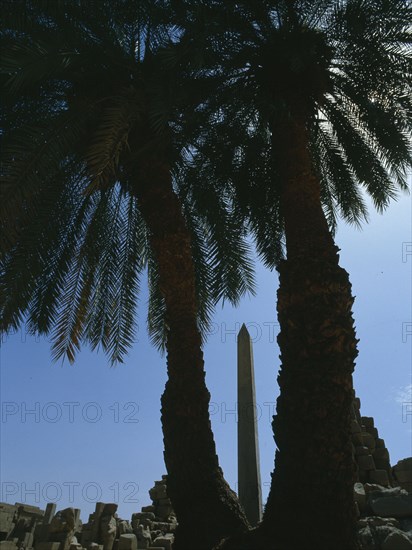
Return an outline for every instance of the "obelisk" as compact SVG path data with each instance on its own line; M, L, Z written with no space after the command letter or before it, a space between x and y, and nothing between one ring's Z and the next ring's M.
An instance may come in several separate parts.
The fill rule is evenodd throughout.
M238 334L237 344L238 348L238 361L237 365L238 373L238 495L247 517L252 526L256 526L261 519L262 513L262 505L260 472L256 404L254 375L253 354L251 338L244 323Z

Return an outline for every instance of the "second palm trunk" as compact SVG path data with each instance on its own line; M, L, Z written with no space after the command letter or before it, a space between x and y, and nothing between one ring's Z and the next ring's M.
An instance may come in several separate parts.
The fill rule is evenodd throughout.
M247 527L247 521L235 494L224 480L222 471L219 466L209 415L210 395L206 387L201 338L197 324L197 310L194 267L192 257L190 234L186 226L179 200L173 190L170 170L167 164L151 160L141 172L137 193L141 211L149 231L150 242L158 267L160 288L165 300L168 329L167 352L168 379L162 399L162 421L165 449L164 454L168 475L168 491L179 522L174 548L178 550L186 550L194 546L200 550L209 550L222 538Z
M280 281L277 306L280 331L278 338L281 355L281 367L278 379L280 390L273 427L277 450L271 489L263 520L263 529L275 535L280 544L278 548L296 548L308 550L352 550L357 547L355 532L356 519L353 492L355 473L350 430L350 408L353 397L352 374L357 353L357 343L351 309L353 302L348 275L338 264L338 250L333 241L321 205L321 190L320 183L311 163L308 134L305 123L296 118L280 129L273 130L273 147L280 173L282 213L285 225L287 258L279 267Z

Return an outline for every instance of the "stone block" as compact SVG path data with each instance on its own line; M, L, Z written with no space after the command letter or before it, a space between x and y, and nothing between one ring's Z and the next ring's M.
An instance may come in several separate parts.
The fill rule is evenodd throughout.
M75 526L76 516L74 508L70 507L56 513L52 519L49 528L49 533L58 534L63 533L65 534L75 530Z
M93 535L92 529L90 524L86 524L82 529L79 539L83 547L87 548L93 543L98 544L93 540L92 533Z
M375 497L369 499L369 504L374 514L383 517L403 518L412 516L412 495L397 495L395 496Z
M3 533L9 533L13 527L14 523L13 521L14 517L14 513L11 513L8 511L0 509L0 532Z
M25 547L26 548L33 547L34 537L33 533L30 532L26 532L24 535L23 539L21 541L21 545Z
M162 533L173 532L176 530L177 524L175 521L174 523L168 522L153 522L153 530L158 530L164 532Z
M155 514L152 512L141 512L139 513L135 513L132 515L132 519L140 519L138 520L147 519L154 521L155 519Z
M43 517L44 513L44 511L39 508L39 507L22 503L16 503L17 508L18 506L19 515L26 517L38 517L39 519Z
M390 476L389 471L390 473L390 464L388 460L384 459L376 458L374 457L375 464L377 469L382 469L387 471L389 476Z
M118 546L118 550L137 550L138 546L137 545L137 539L136 535L132 534L123 534L119 536Z
M98 519L102 514L105 507L105 503L103 502L96 502L94 515L93 518L94 519Z
M366 505L366 494L362 483L358 482L354 484L354 499L355 501L358 505L359 509L361 512L365 509Z
M6 503L0 503L0 511L2 511L13 514L17 511L17 506L12 504Z
M49 534L49 527L48 525L44 525L41 523L39 523L35 526L34 531L34 538L36 542L36 549L39 542L47 542L47 541Z
M383 518L376 516L372 516L367 518L366 519L367 524L374 527L378 527L383 526L399 528L400 527L400 523L397 519L393 518Z
M412 493L412 482L404 482L400 484L402 488L408 492L408 493Z
M141 512L147 512L154 513L155 511L155 507L154 505L150 505L148 506L144 506L141 508Z
M90 515L89 521L90 529L90 533L87 538L93 542L95 542L99 539L99 531L100 519L102 515L105 505L105 503L101 502L96 502L95 509L94 513Z
M357 421L355 420L351 420L351 432L352 434L359 433L361 432L361 428Z
M389 461L389 452L387 448L386 447L382 447L380 448L376 446L374 451L373 454L374 458L384 459Z
M408 457L397 462L397 464L393 466L395 470L408 470L412 471L412 457Z
M153 525L153 521L155 520L155 514L151 512L142 512L140 513L136 513L132 514L132 526L134 533L140 524L144 527L148 527L150 529L152 529Z
M374 461L372 455L368 454L370 455L362 455L357 457L357 461L358 465L360 471L368 471L376 469Z
M363 445L368 447L372 453L375 450L376 446L375 438L370 434L368 432L364 432L361 434Z
M156 501L162 498L167 498L168 494L167 496L166 486L164 483L160 482L155 482L155 486L151 489L149 490L149 494L152 501Z
M376 448L385 448L385 443L383 439L379 438L377 438L375 442L376 446Z
M407 469L404 469L394 468L393 471L395 477L398 482L403 483L407 483L412 482L412 468L411 470Z
M356 420L357 416L356 418L356 410L353 402L350 407L350 417L355 420Z
M358 456L365 455L369 455L370 453L370 451L368 447L364 446L359 446L355 447L355 455Z
M404 518L400 519L400 529L408 534L412 541L412 517L410 518Z
M137 540L137 548L140 549L147 549L152 543L152 538L150 530L142 525L139 525L136 530L135 532Z
M361 422L367 429L368 427L370 428L374 427L374 418L372 417L362 416L361 418Z
M115 516L113 515L117 512L118 506L118 504L116 503L106 503L104 506L103 510L101 515L104 516Z
M172 546L174 538L174 536L170 534L166 534L166 535L158 537L153 541L153 545L155 546L162 547L166 550L172 550Z
M0 550L17 550L18 548L16 544L14 542L10 541L7 541L3 540L5 541L0 541Z
M406 491L399 487L387 488L381 486L377 484L365 483L364 486L365 492L373 498L379 497L380 498L392 496L408 495Z
M352 433L351 439L355 447L364 445L362 435L364 435L360 432L358 433Z
M156 510L157 512L157 517L161 519L165 519L173 512L173 508L169 505L161 505L163 506L158 506Z
M43 524L50 524L51 521L56 512L56 503L48 503L46 507L45 514L44 512Z
M379 436L377 428L373 427L367 427L366 430L370 435L372 435L375 440L375 447L376 445L376 440L378 437Z
M133 532L132 528L129 522L125 520L121 520L123 521L119 521L117 526L119 535L128 534L132 534Z
M412 541L404 532L397 530L390 533L386 538L382 544L381 549L384 550L412 550Z
M378 484L382 486L389 486L389 479L387 471L383 469L377 469L369 472L369 480L370 482Z

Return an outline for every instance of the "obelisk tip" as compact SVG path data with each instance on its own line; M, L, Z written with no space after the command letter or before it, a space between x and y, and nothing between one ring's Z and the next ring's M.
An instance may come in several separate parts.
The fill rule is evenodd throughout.
M240 334L245 333L249 336L249 333L245 324L246 323L243 323L239 331L238 335L242 335Z

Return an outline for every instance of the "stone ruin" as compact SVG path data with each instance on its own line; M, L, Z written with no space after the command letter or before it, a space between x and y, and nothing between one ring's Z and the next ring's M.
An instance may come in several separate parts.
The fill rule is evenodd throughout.
M352 435L353 456L357 467L357 481L363 483L374 483L386 487L400 487L410 493L412 492L412 470L411 459L405 459L400 461L392 468L390 464L390 458L388 449L386 448L384 440L380 438L372 417L361 416L360 411L360 399L355 395L351 411L352 421L351 431Z
M354 485L354 496L358 514L358 525L359 535L362 550L412 550L412 457L401 460L391 468L389 452L379 434L372 417L361 416L360 410L361 402L355 395L351 411L352 421L352 450L357 472L357 480Z
M0 550L141 550L171 550L177 523L166 488L167 476L163 476L161 481L156 481L154 487L149 492L153 505L142 507L141 512L133 513L130 521L119 518L117 512L118 504L97 502L95 512L90 514L88 522L83 525L80 519L80 509L69 508L56 512L56 503L49 503L44 511L37 507L18 503L14 504L0 503Z
M44 511L37 507L18 503L14 504L0 503L0 550L172 550L177 521L167 494L167 476L163 476L149 492L153 505L142 507L141 512L133 513L130 521L119 518L117 512L118 504L97 502L95 512L90 515L87 523L82 525L79 509L69 508L56 512L56 504L50 502ZM360 399L354 396L352 411L352 433L353 455L357 468L357 479L354 485L354 499L358 514L358 531L362 550L412 550L412 457L401 460L391 468L389 453L374 424L373 418L360 415Z

